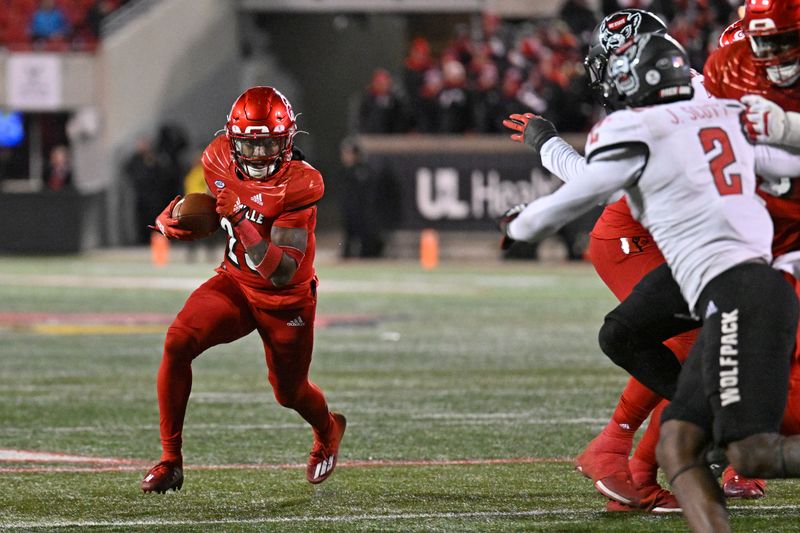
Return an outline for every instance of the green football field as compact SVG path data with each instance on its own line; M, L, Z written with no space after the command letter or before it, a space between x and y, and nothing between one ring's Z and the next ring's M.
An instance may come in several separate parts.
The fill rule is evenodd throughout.
M587 265L514 263L450 264L428 273L411 262L321 263L317 332L312 377L325 391L332 408L347 415L348 425L336 473L318 488L307 484L303 465L311 444L311 431L295 413L278 406L269 390L259 338L255 336L212 349L194 362L194 384L184 433L185 483L182 492L142 495L138 482L160 455L155 379L166 327L193 287L211 275L213 265L176 263L162 268L151 267L144 254L109 253L73 258L0 258L0 530L48 531L686 531L681 517L605 513L605 502L571 466L571 460L606 422L627 377L598 351L595 332L615 300ZM800 531L800 483L770 481L767 499L732 505L732 522L736 531Z

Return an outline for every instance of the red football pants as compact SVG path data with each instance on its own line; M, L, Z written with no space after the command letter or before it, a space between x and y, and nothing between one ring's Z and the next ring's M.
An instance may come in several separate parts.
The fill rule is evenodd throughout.
M318 432L326 432L330 418L327 404L321 391L308 380L313 344L313 327L315 315L316 299L310 300L307 305L294 309L268 310L252 306L233 279L227 274L219 273L195 290L190 296L168 330L157 382L162 450L162 460L181 461L182 429L192 381L191 361L212 346L237 340L257 329L263 343L268 371L268 379L278 402L285 407L293 408Z

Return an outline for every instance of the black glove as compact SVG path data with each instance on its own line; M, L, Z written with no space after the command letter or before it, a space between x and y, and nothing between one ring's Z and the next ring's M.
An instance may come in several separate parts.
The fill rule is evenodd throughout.
M506 250L512 246L516 241L509 236L507 232L509 224L518 217L521 212L527 207L528 203L523 203L514 206L506 211L497 221L498 227L503 235L501 242L501 250Z
M511 114L508 119L503 120L503 125L512 130L518 132L510 136L512 140L523 143L531 147L539 154L543 145L550 139L558 136L558 132L552 122L538 115L531 113L523 114Z

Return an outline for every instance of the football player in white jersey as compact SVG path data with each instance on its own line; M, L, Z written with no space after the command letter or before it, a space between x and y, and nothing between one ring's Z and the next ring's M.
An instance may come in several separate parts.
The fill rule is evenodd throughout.
M660 394L673 400L664 413L658 457L691 527L697 531L728 531L724 496L705 462L705 447L713 442L724 449L732 465L745 476L771 478L800 476L800 437L781 437L778 432L786 397L789 364L798 318L797 298L781 274L770 267L772 222L755 193L755 174L775 179L800 173L800 158L774 147L750 145L740 127L741 104L732 100L692 102L693 90L686 52L670 37L643 33L615 50L606 68L608 94L620 99L621 109L596 125L587 139L585 167L555 193L531 203L515 217L508 217L504 230L508 240L536 241L623 189L633 213L655 239L667 262L647 275L620 307L637 298L637 292L666 291L672 300L671 320L664 320L663 308L645 333L659 342L696 324L691 315L702 321L700 336L677 380L677 390L634 376ZM646 366L660 363L647 360L636 371L646 371Z

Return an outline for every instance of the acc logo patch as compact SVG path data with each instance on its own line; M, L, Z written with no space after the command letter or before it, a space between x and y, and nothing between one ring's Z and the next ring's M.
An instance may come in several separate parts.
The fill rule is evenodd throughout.
M224 188L226 183L221 180L216 180L214 183L216 187L220 188Z

